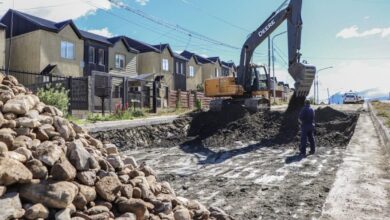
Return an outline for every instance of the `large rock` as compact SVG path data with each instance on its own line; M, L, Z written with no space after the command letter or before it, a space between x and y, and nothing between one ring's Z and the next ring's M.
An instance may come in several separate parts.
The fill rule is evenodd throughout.
M5 153L4 152L5 157L16 160L22 163L25 163L27 160L26 156L15 151L9 151Z
M0 185L7 185L5 186L11 185L15 183L29 183L33 176L29 169L28 169L20 162L13 159L8 158L0 157Z
M113 144L104 144L104 146L107 152L107 154L118 154L118 152L117 147Z
M118 198L117 207L119 212L121 213L125 213L129 212L133 213L137 216L137 220L140 219L144 219L145 214L147 210L147 208L146 204L143 200L139 199L128 199L120 198L119 200Z
M13 192L5 194L1 197L0 198L0 219L4 220L13 219L17 219L22 218L25 212L22 206L19 196L19 194L14 192Z
M47 169L40 160L34 159L32 159L26 163L26 167L30 170L32 174L34 179L46 179L48 176L48 171Z
M71 209L67 208L63 209L59 211L55 214L55 220L71 220Z
M179 209L178 209L174 212L174 216L175 220L191 220L191 216L190 215L189 210L183 207Z
M51 169L51 174L53 179L56 180L66 180L64 181L73 180L76 176L76 170L68 160L67 160L65 156L62 160L61 158L62 161L58 161Z
M20 117L15 120L16 122L16 127L19 127L34 128L38 127L42 124L36 119L32 119L28 117Z
M82 184L90 186L94 186L97 178L96 176L96 172L93 170L89 171L86 171L78 172L76 176L77 178L80 182Z
M94 187L92 187L84 185L79 184L79 186L78 184L80 194L81 194L86 198L87 202L90 202L95 200L96 198L96 191Z
M68 182L63 181L59 182L50 183L45 181L39 181L41 182L27 184L20 188L20 193L21 197L29 201L36 203L41 203L50 208L64 209L71 204L78 192L78 188L75 184Z
M107 176L103 178L96 183L96 190L99 196L106 200L111 202L114 201L117 196L120 195L121 185L121 183L117 177L109 176Z
M107 161L111 164L113 168L118 169L122 169L124 166L124 164L122 160L118 154L114 154L116 155L110 155L107 157Z
M69 140L73 139L76 135L75 131L74 131L72 126L70 125L69 121L63 118L56 116L54 118L54 126L56 129L61 135L65 140Z
M78 171L88 171L86 170L94 169L98 167L98 163L94 157L85 149L81 141L79 140L75 140L75 141L68 143L68 158L69 160L74 166Z
M63 154L62 148L54 143L49 141L45 141L38 146L36 151L33 153L35 158L39 159L41 161L45 164L49 166L53 166L60 158Z
M12 144L16 135L16 132L9 128L4 128L0 129L0 141L5 143L8 147L9 148L13 147L12 146Z
M7 101L3 107L3 113L13 113L17 115L24 115L31 109L39 102L39 100L36 96L30 95L19 95L14 98Z
M24 216L25 218L33 220L34 219L42 218L43 219L47 219L49 215L49 211L45 206L40 203L36 203L38 204L35 204L26 209L26 212Z

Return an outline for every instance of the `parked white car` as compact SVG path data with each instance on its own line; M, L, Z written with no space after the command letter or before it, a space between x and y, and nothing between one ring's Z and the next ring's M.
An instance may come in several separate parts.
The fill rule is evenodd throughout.
M346 104L357 104L364 103L364 99L355 92L347 92L349 93L345 93L343 97L343 103Z

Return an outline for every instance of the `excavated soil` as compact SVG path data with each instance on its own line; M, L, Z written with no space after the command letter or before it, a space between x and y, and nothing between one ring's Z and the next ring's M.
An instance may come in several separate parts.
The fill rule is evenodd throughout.
M188 134L189 137L194 137L196 138L186 144L201 144L210 148L217 148L224 146L234 145L234 142L239 141L243 142L258 141L263 145L272 146L276 144L282 144L294 142L298 143L300 132L298 118L299 112L286 113L280 112L260 112L252 114L239 107L231 108L223 112L209 112L193 113ZM354 125L357 119L357 115L344 113L328 107L316 109L316 129L318 137L317 141L320 145L339 146L345 146L353 133Z
M342 160L345 148L353 134L358 117L358 112L341 112L328 107L316 109L316 129L317 153L306 158L296 156L300 132L297 112L287 114L282 112L272 111L252 114L240 108L231 109L227 111L218 113L208 112L195 112L180 118L172 124L143 127L95 134L99 137L115 141L125 152L156 168L161 182L165 180L170 182L179 195L192 199L196 199L209 206L222 208L236 219L307 219L318 218L321 214L322 207L335 178L336 171Z

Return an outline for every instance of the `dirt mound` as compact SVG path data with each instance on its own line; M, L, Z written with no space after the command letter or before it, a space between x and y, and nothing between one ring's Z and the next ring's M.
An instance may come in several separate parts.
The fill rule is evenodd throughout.
M120 155L115 145L95 139L79 126L63 118L63 113L53 106L48 106L41 102L38 97L28 92L24 86L18 83L15 77L0 75L0 211L0 219L74 219L113 219L117 217L121 219L216 219L212 216L225 215L212 209L209 210L195 200L189 200L176 196L175 192L167 182L158 182L154 170L142 162L139 166L133 157Z
M287 113L275 112L260 112L252 114L244 110L235 109L224 112L199 112L194 115L187 135L196 137L196 140L206 146L213 148L232 145L237 141L247 142L254 141L264 144L282 144L299 140L300 125L298 119L300 113L296 111ZM325 141L327 142L331 141L337 143L344 144L349 138L353 132L353 129L357 119L356 114L349 114L338 111L329 107L316 110L316 117L317 123L316 127L319 135L319 142ZM333 140L329 140L328 137L336 138ZM341 135L337 135L338 131Z
M346 118L347 118L347 114L340 111L338 111L328 106L326 107L317 109L316 112L315 118L316 122L327 122L337 120L342 120Z

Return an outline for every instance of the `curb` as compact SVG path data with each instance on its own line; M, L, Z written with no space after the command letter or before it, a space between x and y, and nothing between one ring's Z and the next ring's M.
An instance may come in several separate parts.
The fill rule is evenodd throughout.
M390 135L389 131L390 131L377 116L374 111L375 111L372 106L371 103L368 103L368 109L375 128L380 137L381 142L384 144L386 152L389 154L390 154Z
M156 117L139 119L120 121L96 122L98 123L89 124L81 126L83 128L92 133L108 131L113 130L120 130L130 128L134 128L138 127L156 125L169 124L171 123L179 117L175 114L174 116L170 116Z

